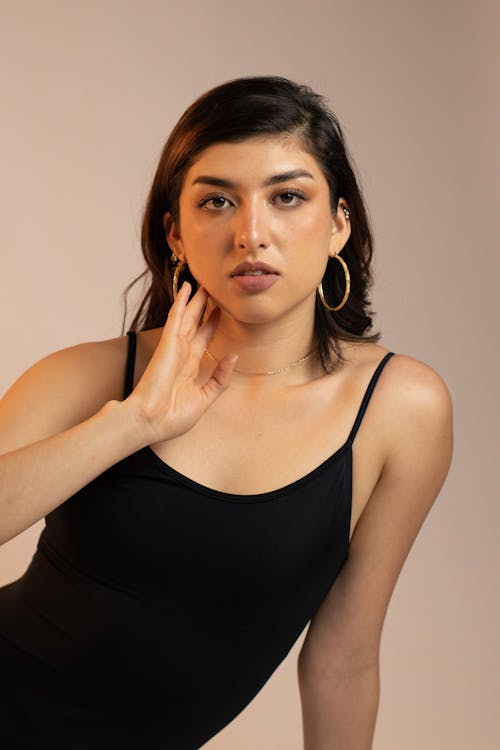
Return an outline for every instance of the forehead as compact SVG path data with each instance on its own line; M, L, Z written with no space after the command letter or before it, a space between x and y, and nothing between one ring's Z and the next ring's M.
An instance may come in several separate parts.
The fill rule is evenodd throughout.
M295 136L262 136L251 137L237 142L222 142L213 144L197 154L186 174L185 185L189 187L198 174L208 174L221 177L240 176L249 178L256 177L264 178L277 171L284 172L301 167L312 173L315 178L320 178L321 170L318 163L314 157L306 151Z

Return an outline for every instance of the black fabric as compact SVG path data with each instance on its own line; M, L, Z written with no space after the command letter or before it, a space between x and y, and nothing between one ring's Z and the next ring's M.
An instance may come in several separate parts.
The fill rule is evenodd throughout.
M113 465L48 515L30 566L18 580L0 589L0 724L3 749L45 747L78 750L113 748L152 750L197 750L247 706L285 657L318 608L348 557L352 486L352 444L379 375L393 352L386 353L372 375L347 442L308 475L282 488L256 495L236 495L207 488L169 467L147 446ZM130 332L124 399L131 391L134 364L135 333Z
M124 394L123 398L126 398L132 392L136 351L136 333L132 330L127 332L128 340L128 346L126 366L125 381Z

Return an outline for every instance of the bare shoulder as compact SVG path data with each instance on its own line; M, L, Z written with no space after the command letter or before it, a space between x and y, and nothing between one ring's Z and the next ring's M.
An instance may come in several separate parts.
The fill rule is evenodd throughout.
M429 364L407 354L395 352L393 356L387 361L378 380L376 398L372 399L371 411L381 455L381 462L385 476L389 468L396 474L417 459L418 450L437 451L441 456L443 466L449 462L453 445L453 405L450 390L440 373ZM378 364L390 350L377 344L355 344L346 346L345 352L350 368L355 375L356 388L365 387ZM420 474L424 473L420 464Z
M400 398L424 398L429 397L449 399L449 392L446 384L442 377L433 367L410 355L394 351L394 355L385 367L384 381L389 384L393 393ZM368 343L369 344L349 344L344 350L349 362L356 370L373 370L386 354L393 350L380 345Z
M398 394L402 399L428 399L449 400L450 396L448 388L442 376L430 365L410 355L395 352L390 370L392 378L399 381L400 387Z
M78 343L50 353L33 364L15 380L0 399L0 454L61 432L91 417L110 400L122 400L125 377L125 369L128 336L120 336L111 339Z
M124 335L104 340L95 340L83 342L58 350L48 355L42 362L64 381L70 388L70 380L76 383L82 393L86 395L90 409L94 407L100 408L107 400L122 400L125 374L125 369L128 345L128 337Z
M395 352L393 356L386 362L376 386L377 392L370 407L376 428L377 444L380 448L382 465L393 463L406 446L410 450L418 442L440 435L452 433L453 409L451 395L447 385L442 376L430 365L408 354ZM377 344L356 344L345 349L351 369L357 375L353 379L360 394L383 357L391 350Z
M442 376L430 365L410 355L395 353L385 368L385 373L380 385L381 395L384 405L384 427L393 438L392 443L394 449L401 445L401 439L413 440L417 434L424 434L429 430L438 430L446 424L452 421L453 406L450 391Z

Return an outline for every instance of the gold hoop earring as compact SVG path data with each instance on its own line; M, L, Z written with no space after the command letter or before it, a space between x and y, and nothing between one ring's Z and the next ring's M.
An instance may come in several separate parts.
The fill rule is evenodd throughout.
M184 261L178 259L174 252L172 253L171 260L175 265L176 262L172 283L172 292L173 300L175 301L178 291L178 281L180 273L182 272L187 265ZM200 287L197 281L197 289Z
M181 260L178 259L176 255L172 252L171 261L175 264L175 267L172 284L172 290L173 300L175 301L178 291L178 280L179 276L183 269L186 264Z
M325 308L331 311L336 311L342 308L345 304L349 296L350 290L350 276L349 271L347 265L343 259L339 254L332 256L342 264L345 276L346 289L345 290L344 296L341 302L338 306L329 306L325 299L322 285L322 281L317 287L321 300Z

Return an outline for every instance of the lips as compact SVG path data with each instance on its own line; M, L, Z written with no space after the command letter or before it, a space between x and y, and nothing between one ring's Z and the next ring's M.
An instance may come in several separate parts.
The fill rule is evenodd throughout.
M259 293L268 289L278 282L279 278L279 274L263 273L262 274L252 275L236 275L231 278L232 283L245 293Z
M256 271L260 270L267 274L274 274L279 275L279 272L275 268L268 264L260 262L254 263L244 262L235 267L230 274L231 277L241 275L243 275L247 272L252 271Z

